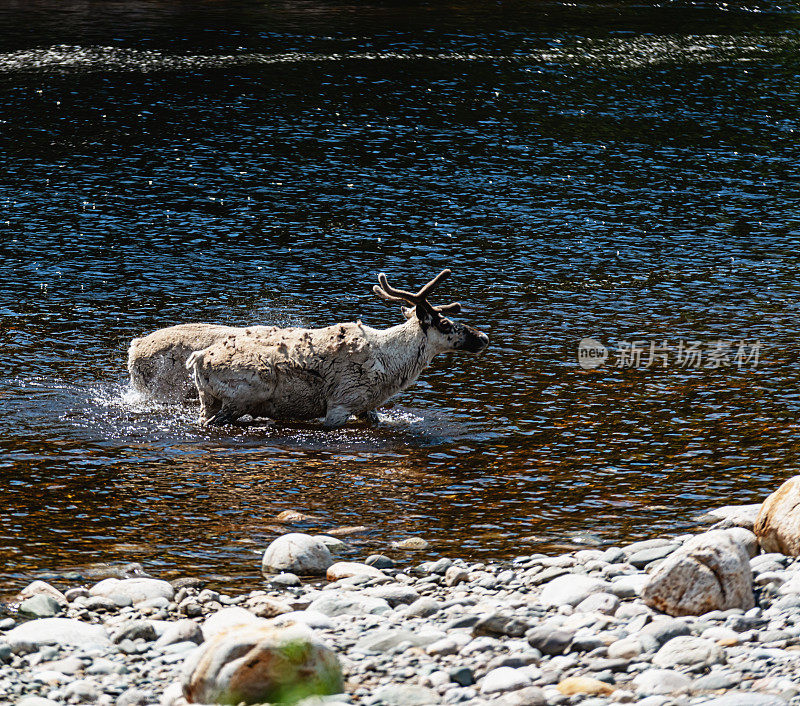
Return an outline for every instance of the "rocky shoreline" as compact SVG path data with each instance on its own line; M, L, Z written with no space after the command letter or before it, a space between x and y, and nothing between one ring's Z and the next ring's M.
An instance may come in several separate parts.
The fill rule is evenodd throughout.
M231 673L231 664L255 644L297 629L308 639L301 671L290 677L308 685L321 674L312 691L330 696L312 697L309 703L409 706L438 703L503 706L639 704L643 706L777 706L800 703L800 559L777 552L762 553L753 527L759 506L725 508L713 514L718 524L707 533L654 539L605 549L583 549L555 556L525 555L512 561L486 564L447 558L399 567L390 556L372 555L361 562L337 561L340 539L291 533L273 542L264 554L265 588L240 595L222 595L189 578L168 582L152 578L106 579L90 586L55 587L38 580L25 589L14 604L15 616L0 619L0 704L35 706L82 703L125 706L156 704L178 706L215 692L215 702L227 703L224 689L252 687L255 672L275 666L261 658Z

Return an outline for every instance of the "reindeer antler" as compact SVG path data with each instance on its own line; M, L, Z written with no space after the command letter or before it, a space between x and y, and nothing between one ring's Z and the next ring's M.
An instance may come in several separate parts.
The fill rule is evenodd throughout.
M461 304L457 302L439 306L433 306L427 301L427 297L439 284L451 274L450 269L445 269L421 288L415 293L395 288L389 285L385 273L379 273L378 278L380 285L373 286L373 292L385 300L392 302L403 302L414 307L419 306L428 308L435 312L443 314L448 313L457 313L461 311Z

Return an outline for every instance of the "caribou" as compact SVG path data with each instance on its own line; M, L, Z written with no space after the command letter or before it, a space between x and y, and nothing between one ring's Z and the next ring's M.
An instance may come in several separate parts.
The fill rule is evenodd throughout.
M452 273L447 268L414 293L390 286L384 273L380 273L373 291L384 300L400 304L406 323L381 330L364 325L361 321L342 323L318 329L295 328L266 330L253 328L229 332L205 348L188 354L186 366L197 389L201 407L200 421L208 425L231 423L246 415L284 421L302 421L321 419L326 428L341 428L353 416L377 422L376 409L396 394L412 385L436 355L451 352L481 353L489 343L487 335L468 325L452 321L446 315L461 312L460 302L436 306L427 300L437 286Z

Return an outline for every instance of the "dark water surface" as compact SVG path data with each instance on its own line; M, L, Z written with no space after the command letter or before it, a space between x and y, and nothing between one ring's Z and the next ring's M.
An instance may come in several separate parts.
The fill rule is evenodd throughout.
M414 534L431 541L429 554L506 558L574 540L586 531L609 543L687 529L705 507L757 501L798 469L798 305L800 301L799 16L774 5L519 4L48 2L0 2L0 360L0 580L7 591L35 576L85 570L96 562L140 561L154 575L216 575L218 583L258 584L259 551L281 531L273 517L286 508L311 512L322 519L297 526L306 532L363 524L368 531L348 538L358 556ZM376 327L395 324L400 314L369 293L380 269L401 286L420 283L446 265L455 271L441 298L465 302L464 319L488 332L493 341L485 356L439 358L418 385L388 405L378 429L356 423L338 432L266 423L210 430L196 424L197 408L160 407L135 400L126 388L125 355L131 337L182 321L320 325L359 318ZM707 353L719 341L761 342L758 366L615 368L619 347L634 340L650 343L699 341ZM597 371L577 364L577 342L590 335L609 345L613 358Z

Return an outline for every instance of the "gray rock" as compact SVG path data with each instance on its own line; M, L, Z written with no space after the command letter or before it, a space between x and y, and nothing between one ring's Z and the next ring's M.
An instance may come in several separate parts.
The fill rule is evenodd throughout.
M288 572L305 575L324 575L328 569L334 562L330 551L324 542L310 535L299 533L292 533L282 536L273 541L265 551L262 561L262 569L265 573L280 572Z
M156 598L163 598L170 602L173 598L175 591L169 582L150 578L137 578L123 579L109 578L99 582L89 589L90 595L111 598L118 596L129 598L133 605Z
M155 641L157 637L153 623L148 620L132 620L124 623L112 633L111 640L115 643L119 643L126 639L134 640L141 639L148 642Z
M778 696L753 692L735 692L697 703L697 706L788 706L788 702Z
M669 694L687 691L692 681L691 678L684 674L670 669L649 669L635 676L633 683L636 687L638 693L647 695L658 694Z
M269 577L269 581L273 586L286 588L293 587L302 587L302 582L296 574L288 572L283 572Z
M98 689L96 684L88 680L77 680L68 684L64 689L64 696L67 701L82 703L93 703L97 702L99 695Z
M715 530L693 537L662 563L650 577L643 591L643 599L648 606L671 615L701 615L713 610L726 610L732 608L747 610L754 606L749 555L725 530Z
M492 704L497 704L497 706L545 706L548 702L542 690L537 686L526 686L521 689L517 689L514 691L509 691L493 701ZM588 703L583 700L582 704Z
M635 635L631 635L615 642L608 646L607 653L608 658L613 659L619 659L630 660L635 658L642 654L646 649L641 640Z
M471 668L464 666L463 666L450 669L448 673L451 681L463 686L469 686L475 683L474 675Z
M692 693L699 693L707 691L715 691L732 688L739 684L742 680L742 676L739 672L724 671L712 672L695 680L691 686Z
M445 582L447 586L452 586L469 581L469 572L464 568L457 566L452 566L445 572Z
M448 568L450 568L453 563L451 559L444 557L436 561L422 563L419 567L419 571L425 574L445 575Z
M634 574L615 577L607 588L606 591L622 599L633 598L641 594L650 579L647 574Z
M408 617L428 617L437 613L444 607L441 602L429 597L421 597L409 605L402 613Z
M36 696L27 696L17 701L15 706L59 706L58 702L54 701L50 699Z
M545 706L549 703L542 689L534 686L530 686L503 694L500 698L491 702L500 706ZM586 705L588 701L583 701L582 704Z
M567 574L556 578L546 584L543 588L539 598L539 603L545 606L577 605L593 593L601 592L609 587L608 583L593 577L577 574Z
M640 550L629 555L627 561L636 568L642 568L654 561L667 557L681 546L678 544L668 544Z
M189 619L182 619L170 624L156 641L155 647L164 647L182 642L192 642L198 644L203 643L203 632L199 625L194 621Z
M646 625L641 631L641 633L653 637L659 647L676 637L682 636L691 635L691 629L685 621L668 618L656 620Z
M0 664L6 663L11 660L12 653L12 649L10 645L5 642L0 642Z
M407 641L415 646L424 647L433 643L445 637L445 633L438 631L423 631L413 632L401 629L377 629L362 637L357 641L353 649L357 652L367 653L378 652L386 652Z
M56 671L66 675L74 675L81 671L83 671L85 666L83 660L82 660L75 656L70 656L57 661L50 662L41 666L47 670Z
M24 600L19 605L19 612L27 617L42 618L47 618L54 617L64 611L64 605L51 596L44 593L40 593Z
M627 545L622 548L623 553L627 556L629 556L638 552L658 547L666 546L674 543L672 540L661 538L639 541Z
M537 665L540 663L542 656L538 650L531 649L530 651L508 654L501 654L491 660L487 665L487 671L504 666L515 668L519 668L531 665Z
M716 644L703 638L690 636L680 636L666 642L653 657L652 661L655 666L667 668L683 665L696 666L708 666L725 662L725 656L723 650Z
M412 604L420 598L419 592L407 585L396 583L372 588L367 591L368 595L385 600L392 608L405 604Z
M245 609L238 606L231 606L222 609L211 615L205 620L202 626L202 632L205 640L208 640L223 631L236 626L260 624L266 622Z
M99 596L92 596L85 601L84 606L88 611L101 613L104 612L117 612L120 608L132 605L131 599L123 596L113 596L109 597Z
M620 599L612 594L603 592L592 594L576 606L576 612L596 612L608 615L613 615L620 605Z
M751 531L742 527L736 527L726 530L731 537L744 549L748 556L752 559L759 554L760 549L756 535Z
M49 596L58 602L62 607L66 607L69 601L63 593L48 583L37 579L28 585L17 595L16 600L22 602L29 598L41 595L45 595Z
M156 698L152 692L143 690L136 688L129 688L120 695L116 701L116 706L145 706L156 701Z
M111 644L106 630L101 626L88 624L79 620L66 618L45 618L24 623L14 628L4 636L5 641L9 644L14 652L27 651L35 651L44 645L59 645L82 646L96 645L103 646Z
M480 690L481 694L493 694L521 689L532 685L533 680L529 674L522 669L516 669L509 667L500 667L487 673L482 680Z
M439 703L440 700L437 694L433 691L424 687L406 684L389 684L379 688L374 692L371 703L384 704L387 706L419 706Z
M391 607L386 600L379 598L362 594L345 592L337 593L330 591L330 595L323 595L313 601L307 609L321 613L327 616L381 614L391 611Z
M480 619L480 616L476 614L468 614L454 618L444 624L443 629L448 631L457 629L470 628L474 627Z
M531 629L526 633L525 637L530 645L544 655L551 655L551 656L563 654L569 647L572 641L573 634L564 630L556 629L546 625L542 625Z
M396 562L387 556L380 554L372 554L364 561L368 565L373 566L378 569L387 569L396 567Z
M480 635L520 637L525 635L530 626L528 622L510 615L506 615L498 613L483 616L473 627L473 634L477 636Z
M761 508L761 503L756 504L736 505L729 505L711 510L700 518L715 521L726 521L732 525L743 527L749 530L752 530L756 519Z

